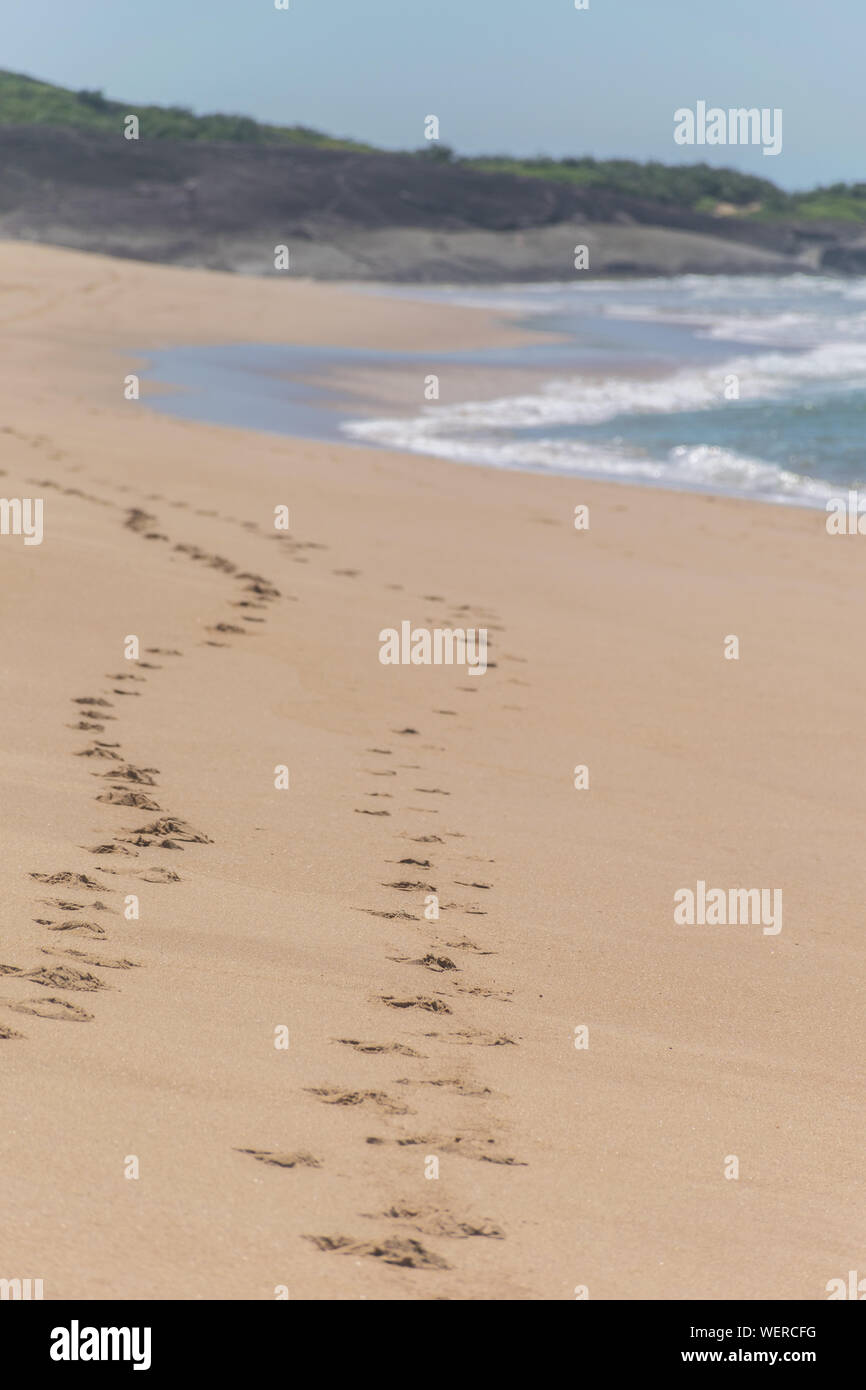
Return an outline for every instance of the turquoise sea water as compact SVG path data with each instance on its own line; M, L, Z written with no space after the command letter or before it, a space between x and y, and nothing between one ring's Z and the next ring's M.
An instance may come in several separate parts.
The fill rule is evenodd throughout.
M316 438L334 438L440 456L469 464L603 478L819 506L842 489L866 485L866 280L799 276L781 277L681 277L655 280L447 289L383 289L376 293L489 307L506 312L516 321L562 334L562 342L469 353L401 354L248 344L148 352L145 377L172 384L176 393L147 397L159 409L188 418ZM445 372L452 382L459 364L540 369L543 384L526 393L478 401L432 402L401 416L352 419L352 406L325 388L313 388L295 379L301 374L325 380L332 369L389 367L410 363L423 376Z

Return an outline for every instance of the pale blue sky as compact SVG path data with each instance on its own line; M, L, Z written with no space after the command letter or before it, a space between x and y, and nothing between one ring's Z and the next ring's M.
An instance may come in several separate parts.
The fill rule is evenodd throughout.
M761 174L789 188L842 180L866 180L866 81L866 0L590 0L589 12L577 12L573 0L292 0L289 12L276 11L272 0L0 0L1 66L73 87L103 88L110 97L244 113L276 123L299 123L393 148L414 148L423 142L423 117L435 113L441 120L441 138L461 152L614 156L688 163L700 158ZM773 159L750 147L680 148L673 143L673 111L701 99L718 106L782 107L784 151Z

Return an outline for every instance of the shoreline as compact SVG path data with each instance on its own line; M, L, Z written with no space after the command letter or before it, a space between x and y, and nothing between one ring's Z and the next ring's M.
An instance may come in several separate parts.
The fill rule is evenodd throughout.
M811 513L726 499L523 473L499 473L403 454L190 423L123 401L131 343L267 338L394 347L515 341L512 329L479 312L354 299L343 287L263 282L0 242L3 492L46 497L44 543L0 539L7 616L8 818L0 1013L7 1084L0 1164L9 1203L4 1274L43 1277L46 1298L271 1299L280 1285L294 1298L572 1300L579 1284L595 1299L816 1299L859 1258L862 1060L848 1044L860 1022L863 981L860 912L849 874L865 830L857 760L866 660L854 632L866 562L857 545L833 544ZM491 662L481 678L447 667L383 667L377 634L401 623L487 628ZM672 894L697 882L780 886L785 896L784 929L675 925ZM144 669L123 656L129 634L139 636ZM574 531L574 504L591 507L590 531ZM590 767L591 791L574 789L574 765ZM290 508L291 531L275 532L274 507ZM740 661L722 657L728 633L740 635ZM430 888L440 897L439 920L423 916ZM728 1154L740 1156L740 1180L723 1178ZM122 913L129 893L141 900L138 919ZM104 798L124 785L137 803Z
M695 317L691 288L680 305L680 289L647 312L646 287L633 306L605 311L595 294L560 297L570 287L550 283L535 303L509 298L509 287L472 299L443 297L421 287L395 297L387 286L377 286L378 297L419 308L482 310L510 334L539 329L524 345L401 350L349 348L328 344L225 341L204 346L183 345L147 353L144 388L149 405L178 418L290 437L408 452L468 465L738 498L821 510L857 482L849 422L839 428L839 437L820 433L820 414L808 428L794 415L796 397L780 392L779 361L786 357L807 386L856 369L838 342L817 335L784 347L770 335L756 340L748 313L738 337L741 287L727 290L729 308ZM749 405L761 404L775 416L771 436L790 434L790 457L804 459L802 472L749 424ZM729 415L728 385L747 375L756 369L744 414ZM784 318L776 308L770 321L777 328ZM374 298L367 286L355 287L366 299Z

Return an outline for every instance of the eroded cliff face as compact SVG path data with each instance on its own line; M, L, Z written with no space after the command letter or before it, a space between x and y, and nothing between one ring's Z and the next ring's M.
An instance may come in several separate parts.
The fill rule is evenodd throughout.
M67 128L0 126L0 235L144 260L262 274L275 273L275 247L287 245L293 273L327 278L428 281L558 280L575 275L575 247L587 246L585 274L763 273L798 269L861 273L866 269L866 240L857 225L756 223L533 178L494 173L397 154L360 154L339 150L201 142L143 141Z

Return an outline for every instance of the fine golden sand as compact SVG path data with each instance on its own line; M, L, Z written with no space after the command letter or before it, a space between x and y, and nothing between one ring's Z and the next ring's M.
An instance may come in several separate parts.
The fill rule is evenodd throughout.
M482 469L170 420L123 398L123 382L149 346L253 340L435 350L519 341L521 335L483 312L375 297L348 289L161 268L18 244L0 245L0 489L6 498L44 497L44 543L0 536L4 689L0 1168L4 1197L1 1277L43 1278L46 1298L272 1299L282 1286L292 1299L572 1299L580 1285L594 1298L816 1299L863 1259L862 1154L864 584L866 541L827 537L822 513ZM487 626L492 666L481 678L457 668L380 665L378 633L407 619L417 626ZM673 893L697 883L783 889L784 927L674 925ZM573 529L575 504L590 506L590 530ZM288 535L272 525L279 504L292 511ZM589 790L573 788L575 765L589 767ZM728 635L739 636L740 660L723 658ZM428 893L439 895L439 920L423 916ZM128 637L139 637L141 661L124 659ZM289 767L290 789L274 789L278 766Z

